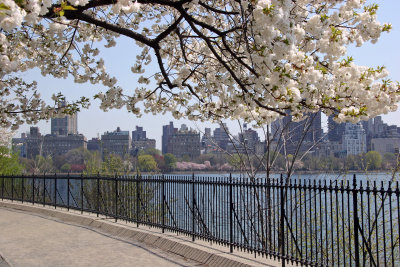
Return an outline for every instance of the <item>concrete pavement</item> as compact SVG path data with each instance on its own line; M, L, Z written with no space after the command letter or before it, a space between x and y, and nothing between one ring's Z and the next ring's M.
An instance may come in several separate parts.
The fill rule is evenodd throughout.
M0 267L9 267L9 265L0 254Z
M198 266L199 264L193 261L189 261L176 255L168 254L166 252L137 243L131 241L127 241L94 231L88 228L58 221L39 215L29 213L10 209L0 208L0 253L11 266Z
M116 223L112 220L102 216L98 217L92 213L86 213L82 215L78 211L47 207L25 203L6 201L0 201L0 253L11 266L152 266L157 264L161 266L207 266L230 267L265 266L263 267L281 266L280 262L262 257L256 257L248 252L235 250L233 254L229 252L229 247L201 240L191 241L191 237L169 232L161 233L160 229L143 226L137 229L136 224L120 221ZM7 265L3 266L0 259L0 267L8 267Z

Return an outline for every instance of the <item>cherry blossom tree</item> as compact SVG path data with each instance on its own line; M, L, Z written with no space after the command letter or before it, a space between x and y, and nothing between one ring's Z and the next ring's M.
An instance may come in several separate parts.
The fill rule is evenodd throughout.
M28 83L19 77L19 73L38 67L42 74L60 78L72 77L76 83L103 84L108 90L104 93L97 93L94 97L101 100L101 108L105 110L124 107L138 115L144 112L158 113L171 112L176 119L183 117L202 120L240 119L262 125L273 121L289 113L299 121L309 114L321 110L328 115L333 114L338 122L348 121L355 122L395 110L400 99L400 85L387 79L388 73L384 67L375 68L356 65L346 52L346 47L353 44L360 46L366 42L376 43L382 32L390 31L391 25L378 23L376 12L379 5L367 5L364 0L138 0L0 0L0 125L15 128L23 122L31 122L65 113L72 113L89 104L89 98L85 97L62 108L58 105L64 98L61 94L54 95L55 105L45 103L37 92L35 83ZM100 50L114 46L120 36L125 36L136 42L141 51L130 69L138 76L138 86L132 90L120 88L117 83L117 78L108 73ZM157 73L148 74L149 63L154 60L158 67ZM124 51L115 56L124 56L131 51Z

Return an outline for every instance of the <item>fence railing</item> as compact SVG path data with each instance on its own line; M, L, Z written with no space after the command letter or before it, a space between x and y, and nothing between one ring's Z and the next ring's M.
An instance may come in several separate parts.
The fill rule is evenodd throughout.
M0 176L1 198L57 207L62 207L101 214L119 220L124 220L150 226L191 236L193 241L197 238L215 242L230 247L230 251L238 249L280 260L284 266L287 262L313 266L400 266L400 207L399 203L400 193L398 182L381 182L357 181L355 174L352 181L290 179L251 179L230 177L215 177L188 175L118 176L113 177L60 175L31 175L29 176Z

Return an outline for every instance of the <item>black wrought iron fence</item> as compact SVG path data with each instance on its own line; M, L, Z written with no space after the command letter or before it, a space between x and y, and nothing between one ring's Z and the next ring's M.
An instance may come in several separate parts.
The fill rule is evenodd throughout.
M400 266L400 224L399 183L357 181L355 174L352 181L290 179L252 179L229 177L212 177L189 175L119 176L114 177L59 175L31 175L29 176L1 176L1 198L57 207L91 212L108 216L118 220L123 220L159 228L188 235L194 240L198 238L229 246L231 251L238 249L281 260L283 266L287 262L313 266Z

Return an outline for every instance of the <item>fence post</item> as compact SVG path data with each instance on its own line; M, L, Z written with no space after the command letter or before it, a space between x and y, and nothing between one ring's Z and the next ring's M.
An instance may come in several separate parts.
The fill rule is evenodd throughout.
M162 182L161 191L161 195L162 205L161 204L162 211L162 233L164 233L165 229L165 181L164 174L162 174L161 180L162 178L161 184Z
M192 177L192 240L194 243L195 239L195 177L193 172Z
M35 177L33 172L32 177L32 205L34 205L35 201L35 194L34 190L35 192L34 188L35 190L34 184L35 186Z
M70 208L70 203L69 205L70 201L70 174L68 171L67 182L67 208L68 212Z
M100 192L100 186L99 182L100 182L99 176L99 172L98 171L97 177L96 181L97 179L97 205L96 203L97 207L97 217L99 217L100 204L99 200L100 196L99 198Z
M43 199L42 199L43 201L43 208L45 205L45 196L46 186L45 177L46 173L44 173L43 176L43 197L42 195Z
M229 195L230 213L229 219L230 223L230 253L233 253L233 192L232 175L230 172L229 183Z
M115 180L114 185L115 183L115 222L117 222L118 212L118 185L117 174L114 175Z
M355 258L355 266L358 267L360 266L359 249L359 237L358 233L359 223L358 213L357 200L357 192L358 194L357 185L356 174L354 174L353 177L353 206L354 226L354 238Z
M54 173L54 206L55 210L57 206L57 180L56 173Z
M84 195L83 180L83 173L81 173L81 180L80 178L81 182L81 214L83 214L83 209L84 209L83 205L84 201Z
M282 267L285 267L285 264L286 262L284 258L285 252L284 239L285 241L284 234L284 211L285 213L284 204L284 200L285 202L284 195L284 187L283 176L281 173L280 178L280 184L281 188L280 193L280 227L279 232L278 245L280 249L281 258L282 262Z
M14 195L14 175L11 175L11 200L13 203Z

